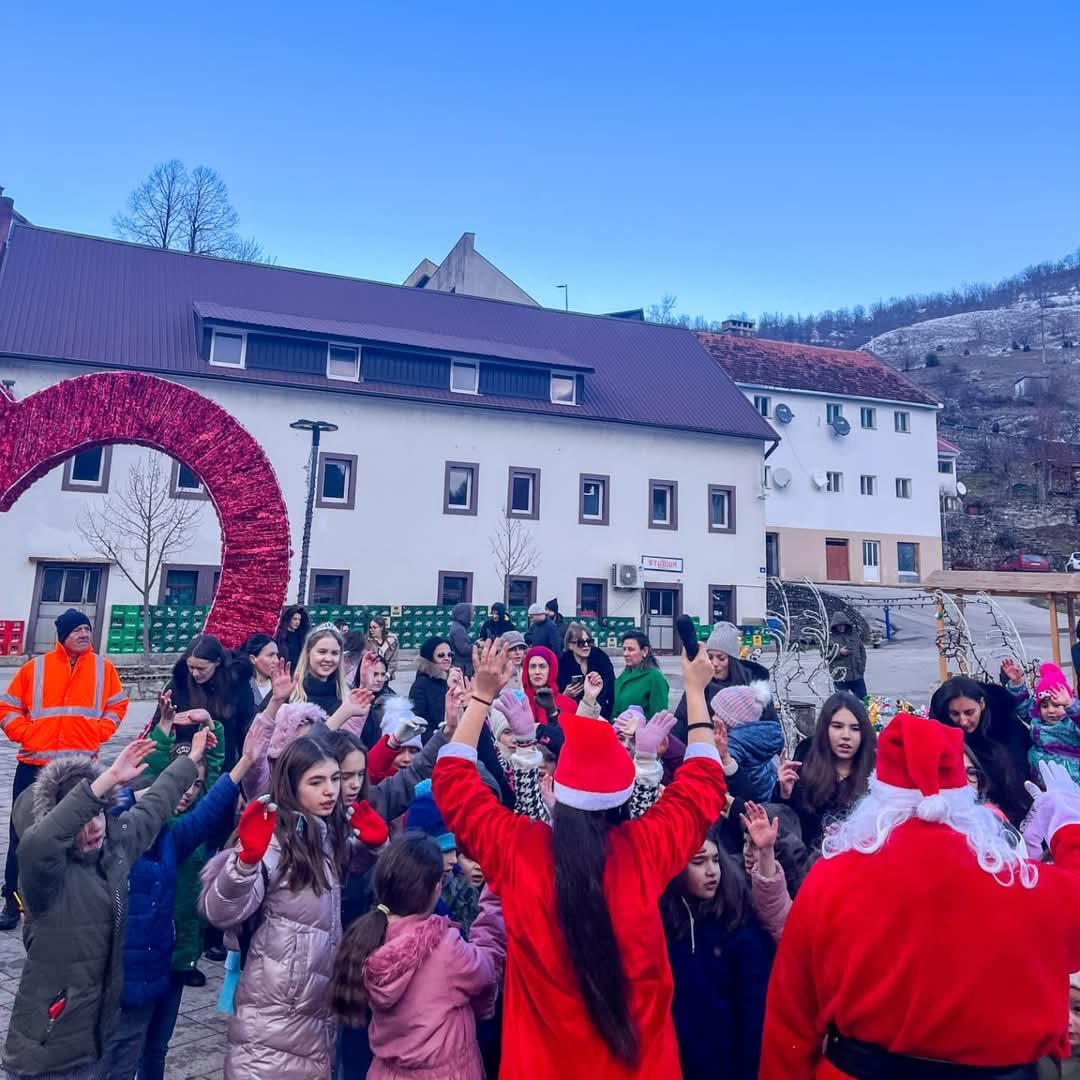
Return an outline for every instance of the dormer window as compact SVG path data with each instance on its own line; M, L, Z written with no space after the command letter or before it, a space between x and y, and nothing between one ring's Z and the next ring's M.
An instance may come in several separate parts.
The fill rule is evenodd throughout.
M452 392L467 394L478 394L479 373L477 364L457 361L453 361L451 365L450 388Z
M245 366L245 356L246 334L239 332L228 332L214 329L213 333L209 361L211 365L241 368Z
M550 399L553 404L574 405L578 404L577 399L577 379L573 374L553 373L550 379Z
M327 371L327 377L334 380L357 381L359 374L359 349L354 346L332 344L328 345Z

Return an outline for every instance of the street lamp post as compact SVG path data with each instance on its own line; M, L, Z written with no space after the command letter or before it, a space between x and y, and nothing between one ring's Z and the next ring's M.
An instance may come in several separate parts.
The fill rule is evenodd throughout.
M311 431L311 447L308 474L308 485L301 550L297 596L297 604L304 605L306 601L306 583L308 568L311 534L317 477L319 446L322 432L338 431L338 425L326 421L318 420L298 419L290 424L291 429Z

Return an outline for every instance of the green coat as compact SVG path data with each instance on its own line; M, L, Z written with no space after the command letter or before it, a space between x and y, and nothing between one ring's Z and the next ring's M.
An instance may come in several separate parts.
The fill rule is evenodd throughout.
M184 792L196 780L196 767L185 756L171 764L133 809L115 816L108 813L112 802L97 799L91 791L86 755L66 755L45 766L34 785L17 800L11 815L19 836L19 889L26 911L23 933L26 956L3 1051L4 1068L31 1076L74 1069L100 1060L118 1013L123 986L122 949L130 867L151 846ZM106 813L106 838L98 852L82 853L73 846L79 830L99 813ZM55 799L59 786L74 771L83 777L58 803ZM49 1008L63 995L64 1009L50 1024Z
M669 686L661 671L656 667L642 666L634 669L625 669L615 681L613 719L617 717L631 705L639 705L648 719L658 712L668 708L669 698Z

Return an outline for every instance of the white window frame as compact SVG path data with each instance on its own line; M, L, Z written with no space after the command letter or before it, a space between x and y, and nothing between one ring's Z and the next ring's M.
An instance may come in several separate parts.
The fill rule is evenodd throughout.
M772 409L771 396L756 394L753 399L754 406L757 412L764 418L769 419L772 413Z
M536 476L535 472L522 469L511 470L509 486L509 492L507 516L525 519L532 519L536 517ZM523 509L513 507L514 481L517 479L524 479L528 481L529 496L527 508Z
M88 450L81 451L71 456L71 466L67 479L67 485L80 488L102 488L103 478L106 472L106 446L87 448L100 450L98 461L98 475L92 479L86 479L76 478L74 474L75 466L75 459L82 453Z
M875 407L863 406L860 409L860 425L863 430L876 430L877 426L877 411ZM866 423L867 419L869 419L870 423Z
M955 471L952 459L942 458L938 458L938 472L942 475L953 475Z
M352 343L329 341L327 345L326 366L326 377L331 380L355 382L359 381L361 357L359 346ZM346 349L355 353L355 370L353 374L348 376L333 374L330 366L332 349Z
M909 411L903 410L896 410L894 413L894 429L896 433L911 434L911 415Z
M317 494L319 503L335 506L347 506L350 501L349 495L353 480L352 474L354 466L352 461L340 456L327 454L318 478L319 484ZM344 467L344 491L341 497L327 496L325 489L326 479L330 464Z
M763 489L772 489L772 468L769 464L764 465L763 480Z
M581 503L582 507L581 516L583 520L591 522L603 522L606 514L607 489L608 485L605 480L593 477L582 481ZM598 489L597 493L598 511L596 515L585 512L585 493L584 489L587 484L595 485Z
M578 400L578 385L576 375L570 372L552 371L549 380L549 398L551 403L566 406L577 406L580 404ZM571 401L566 401L558 400L555 395L554 388L554 380L561 379L567 380L571 383L572 389Z
M881 554L881 541L874 539L864 539L862 542L862 551L863 567L876 567L880 568Z
M451 365L449 389L454 393L477 396L479 393L479 364L475 362L452 360ZM455 372L459 369L471 369L473 376L473 389L461 389L455 386Z
M219 366L234 369L245 369L246 362L247 330L212 327L212 334L209 361L211 366ZM217 339L220 334L231 337L239 337L241 341L241 358L239 364L229 362L225 362L215 359Z
M843 473L838 471L826 471L826 492L835 494L843 492Z
M843 417L843 404L836 402L826 402L826 423L830 424L834 423L836 419Z
M447 480L455 469L466 472L467 478L465 492L466 500L463 506L451 503L451 486L447 484L445 496L445 505L444 512L450 514L472 515L476 513L475 501L476 497L476 468L470 465L460 464L451 464L447 476Z
M877 493L877 476L872 474L862 474L860 477L860 491L863 496L875 496Z
M181 483L182 470L187 469L194 475L194 470L192 470L178 461L175 485L176 491L185 494L205 494L205 484L200 480L196 487L190 487Z
M908 499L912 498L913 489L912 478L897 477L895 482L896 494L896 498Z

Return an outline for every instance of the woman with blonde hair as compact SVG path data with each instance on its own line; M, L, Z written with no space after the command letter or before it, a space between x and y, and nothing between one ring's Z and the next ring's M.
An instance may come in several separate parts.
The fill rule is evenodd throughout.
M295 669L296 685L290 698L293 703L309 702L317 705L330 715L336 712L346 698L348 693L343 663L343 640L338 630L332 624L326 623L315 628L308 636Z

